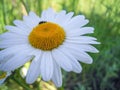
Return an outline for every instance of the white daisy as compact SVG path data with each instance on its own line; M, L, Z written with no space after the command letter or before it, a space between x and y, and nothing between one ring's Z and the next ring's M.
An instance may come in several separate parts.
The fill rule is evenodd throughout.
M61 68L68 72L73 71L77 73L80 73L82 69L81 65L80 65L79 61L85 63L89 64L92 63L92 58L85 52L89 52L96 53L99 51L90 44L99 44L94 37L84 36L86 34L93 33L94 29L93 27L82 27L88 23L88 22L83 15L73 16L73 12L66 13L66 11L64 10L58 13L56 13L50 8L42 12L41 17L38 17L34 12L30 12L28 16L23 16L23 21L17 20L14 21L15 26L6 26L7 32L1 35L0 36L0 48L4 49L0 52L0 69L4 71L13 71L18 68L22 66L24 64L29 61L31 61L31 64L28 70L26 77L26 82L29 84L33 83L37 78L39 76L41 76L44 81L47 81L52 80L58 88L62 85L62 79Z
M7 77L11 75L11 72L4 72L0 71L0 85L3 84Z

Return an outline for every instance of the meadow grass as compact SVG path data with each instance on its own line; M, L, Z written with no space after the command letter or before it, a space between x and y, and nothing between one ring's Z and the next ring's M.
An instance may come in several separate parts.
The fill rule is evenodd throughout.
M67 12L71 11L75 12L75 15L82 14L84 14L89 21L89 24L86 26L93 26L95 29L95 33L91 36L95 36L101 44L95 46L101 51L97 54L91 54L94 60L93 64L89 65L86 65L82 63L83 69L82 73L78 74L72 73L74 72L67 73L63 71L63 85L62 87L57 89L51 82L46 83L42 81L40 82L39 80L37 81L32 85L27 85L23 79L21 77L19 73L19 69L15 71L15 74L9 77L6 81L4 85L0 86L0 90L120 90L120 17L120 7L119 9L120 0L0 0L0 33L2 33L6 32L5 27L4 29L5 25L13 25L13 20L17 19L21 20L23 15L28 15L26 14L30 11L34 11L38 15L40 15L41 11L50 7L54 8L54 10L59 11L63 9L68 11ZM16 79L17 76L17 81Z

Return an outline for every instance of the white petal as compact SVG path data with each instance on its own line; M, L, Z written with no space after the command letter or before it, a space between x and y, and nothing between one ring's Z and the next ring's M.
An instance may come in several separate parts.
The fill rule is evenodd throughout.
M84 19L86 18L82 15L78 15L78 16L73 17L66 26L64 26L66 30L70 31L68 30L72 29L79 28L85 25L90 21Z
M26 49L27 46L28 48L28 45L15 45L17 46L10 47L1 51L0 52L0 60L2 60L9 55L12 55L17 53ZM22 48L19 48L20 47Z
M18 39L23 38L23 39L27 37L24 35L16 35L15 33L9 32L5 32L7 33L4 33L0 35L0 38L1 40L5 39L3 40L7 39L11 39L18 38Z
M62 26L66 23L64 23L66 20L65 21L66 17L66 11L62 10L64 11L62 11L58 13L57 14L55 18L55 22L61 26Z
M74 14L74 12L68 12L70 13L66 14L66 21L69 21L72 17Z
M69 58L65 56L62 52L60 52L58 48L52 51L52 55L57 64L65 70L69 72L70 71L72 71L72 66Z
M34 25L35 26L37 26L40 21L40 19L35 13L31 11L29 14L29 15L31 18Z
M44 20L46 20L47 16L46 14L46 10L45 10L43 11L42 11L41 15L41 19Z
M28 28L31 29L22 21L18 20L14 20L13 24L14 23L18 28L24 29Z
M34 55L35 57L39 55L36 54L39 53L40 55L41 51L40 49L33 48L32 46L28 46L31 48L31 52L27 54L30 55Z
M99 52L96 48L91 45L80 45L81 48L79 48L83 51L87 52L98 53Z
M0 64L4 63L9 60L9 59L13 57L13 55L7 55L9 56L1 57L0 60Z
M40 69L43 80L48 81L52 78L53 72L53 60L51 54L51 52L43 52L41 60Z
M69 32L67 32L67 35L70 36L77 36L86 34L93 33L94 29L95 28L89 27L82 27L84 28L72 29L74 30L69 30Z
M73 45L70 46L70 44L66 45L68 46L64 45L62 46L66 48L67 48L68 51L78 60L84 63L91 64L93 61L91 57L86 53Z
M6 71L13 71L18 68L24 64L32 58L31 56L26 56L18 54L18 55L15 56L10 59L6 62L4 64L0 65L1 70Z
M75 37L67 37L65 38L69 39L78 40L76 39L80 40L79 39L92 40L98 40L96 38L88 36L79 36Z
M9 25L5 26L5 28L11 32L12 32L19 35L25 35L25 36L29 34L27 31L28 30L23 28L21 29L15 26L7 26Z
M27 83L30 84L34 83L34 82L40 74L40 69L39 71L40 63L40 59L41 53L39 53L32 61L32 62L27 73L26 80Z
M57 87L63 86L62 85L62 77L61 70L59 66L55 61L54 63L54 72L52 78L53 83L54 82Z
M33 50L25 46L22 47L21 45L22 49L12 50L11 49L13 48L10 48L4 51L1 51L1 54L2 58L3 58L9 55L12 55L16 53L18 54L14 56L9 59L0 65L1 70L9 71L10 69L10 71L15 69L18 68L24 64L29 60L33 57L32 56L28 56L28 53L33 52L30 50ZM10 50L12 51L7 51ZM21 51L23 52L20 52Z
M54 20L56 13L50 8L48 9L43 11L41 15L42 22L43 21L47 21L54 22Z
M86 45L77 44L65 43L65 41L63 45L66 47L74 48L79 50L82 51L87 52L98 53L99 52L96 48L91 45L84 44Z
M84 63L90 64L94 61L93 60L88 54L84 52L80 52L80 50L78 53L74 53L77 51L71 51L71 53L75 55L76 59L78 59L80 61Z
M101 44L99 42L95 41L93 41L97 39L93 37L84 36L80 36L78 37L66 37L66 42L73 43L86 44Z
M67 14L62 18L60 19L64 20L64 23L60 25L65 29L63 30L66 30L64 27L68 24L74 14L74 12L70 12Z
M30 31L38 24L36 23L40 23L38 21L34 22L33 20L34 19L29 16L23 16L23 21L26 25L27 26L28 26Z
M82 67L81 66L77 60L75 57L74 59L74 57L66 48L62 47L60 49L62 52L63 53L68 57L71 61L72 68L74 72L79 73L82 71Z
M0 41L0 48L6 48L11 47L15 45L25 44L28 43L28 39L26 38L22 38L18 39L16 38L12 38L14 39L10 39L6 40L8 39Z

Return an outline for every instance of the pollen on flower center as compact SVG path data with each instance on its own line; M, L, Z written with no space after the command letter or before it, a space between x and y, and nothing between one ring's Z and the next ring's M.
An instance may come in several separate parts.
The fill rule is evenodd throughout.
M0 74L0 79L2 79L6 77L7 73L6 72L2 72L4 73Z
M57 24L49 22L45 22L45 21L41 23L39 23L39 25L34 28L33 29L29 35L28 40L29 38L29 42L33 47L43 50L51 50L58 47L58 46L62 44L65 38L65 34L64 29Z

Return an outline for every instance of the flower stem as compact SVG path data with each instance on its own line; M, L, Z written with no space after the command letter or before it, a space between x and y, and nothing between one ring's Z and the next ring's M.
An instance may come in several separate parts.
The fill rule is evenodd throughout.
M12 79L18 84L24 88L26 90L32 90L30 88L25 85L23 85L25 84L21 82L14 77Z

